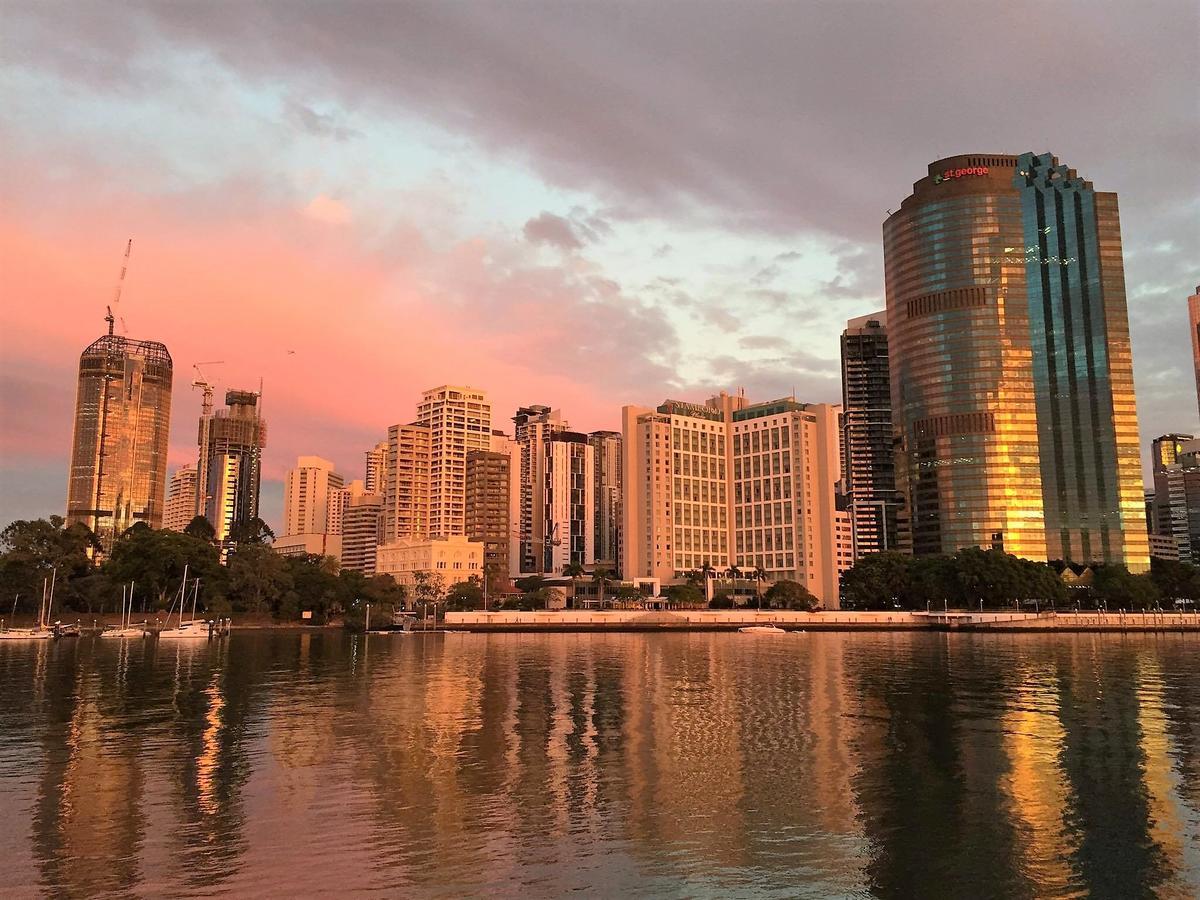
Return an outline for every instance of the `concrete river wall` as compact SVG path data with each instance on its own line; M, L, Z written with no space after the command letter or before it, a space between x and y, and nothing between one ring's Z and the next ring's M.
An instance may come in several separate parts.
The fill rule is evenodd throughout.
M830 611L811 613L774 610L678 610L656 611L634 610L560 610L531 612L500 611L490 612L447 612L444 625L450 629L481 632L727 631L754 625L772 625L789 630L820 631L924 630L943 631L1086 631L1109 632L1151 631L1200 631L1200 612L963 612L917 612L895 611L867 612Z

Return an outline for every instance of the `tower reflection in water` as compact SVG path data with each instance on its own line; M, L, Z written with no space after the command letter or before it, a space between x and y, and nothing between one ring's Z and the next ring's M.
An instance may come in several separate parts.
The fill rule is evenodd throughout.
M1192 894L1196 891L1198 684L1200 643L1188 637L880 635L459 635L362 638L332 633L275 633L200 645L76 641L0 647L0 800L11 827L0 848L17 886L85 895L107 892L229 893L367 890L552 895L590 887L618 893L930 896L1032 896Z

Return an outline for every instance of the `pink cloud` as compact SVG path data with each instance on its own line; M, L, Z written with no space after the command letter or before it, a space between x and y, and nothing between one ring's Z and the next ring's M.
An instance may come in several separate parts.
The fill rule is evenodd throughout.
M443 250L431 250L417 222L393 222L382 245L361 239L344 206L328 196L297 207L244 183L214 189L238 194L227 217L212 193L170 197L120 196L83 184L54 182L40 166L24 163L17 179L23 188L0 214L0 255L16 300L0 307L0 330L4 337L4 420L11 424L29 415L29 399L55 414L36 428L6 428L5 459L61 458L65 473L77 354L102 331L126 237L134 236L133 254L120 311L132 336L164 341L176 362L171 458L174 465L192 460L200 396L189 387L197 361L223 360L204 369L220 388L257 388L261 376L270 435L264 476L278 480L299 454L316 453L332 458L349 477L360 473L363 452L393 423L412 419L420 390L446 382L473 384L492 393L497 428L523 403L542 402L562 407L577 428L615 427L621 403L661 393L670 372L645 357L659 345L671 347L674 336L660 315L644 308L581 263L568 268L539 267L525 242L499 235L466 235ZM60 503L57 495L46 502L50 512Z

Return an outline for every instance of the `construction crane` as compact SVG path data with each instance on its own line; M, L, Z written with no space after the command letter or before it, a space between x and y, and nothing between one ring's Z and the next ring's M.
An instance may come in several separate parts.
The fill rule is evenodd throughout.
M131 253L132 238L128 239L112 304L108 306L106 320L108 324L109 334L113 335L114 322L119 320L123 336L128 334L125 321L119 314L119 305Z
M214 386L205 376L201 367L223 364L223 361L207 361L192 365L197 376L192 383L192 389L202 389L202 414L200 422L198 463L197 470L196 515L206 515L208 495L208 473Z

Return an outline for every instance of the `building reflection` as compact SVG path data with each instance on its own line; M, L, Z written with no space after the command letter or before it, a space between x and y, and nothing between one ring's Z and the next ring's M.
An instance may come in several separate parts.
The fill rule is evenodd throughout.
M1173 638L1094 636L831 634L760 638L735 635L435 635L386 638L305 633L201 644L60 642L29 650L18 669L0 653L0 678L28 683L22 714L0 708L5 733L36 735L30 851L44 885L62 894L138 893L164 886L251 896L268 883L289 884L318 848L321 855L303 882L316 892L366 887L389 893L501 894L520 882L536 894L566 894L602 882L621 895L649 882L688 894L744 894L764 890L899 897L945 894L1023 896L1189 894L1194 883L1200 690L1186 673L1196 651Z

